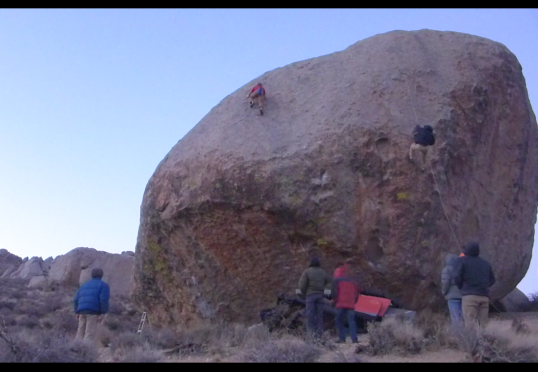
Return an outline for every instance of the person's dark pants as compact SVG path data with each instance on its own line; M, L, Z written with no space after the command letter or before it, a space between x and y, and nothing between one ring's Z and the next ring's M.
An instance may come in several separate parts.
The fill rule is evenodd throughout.
M344 318L347 318L351 340L356 343L357 339L357 327L355 319L355 313L354 309L336 309L336 325L338 332L339 339L344 342L346 338L345 333Z
M306 305L307 325L308 329L314 336L321 337L323 332L324 324L323 311L324 299L323 294L316 293L306 296Z

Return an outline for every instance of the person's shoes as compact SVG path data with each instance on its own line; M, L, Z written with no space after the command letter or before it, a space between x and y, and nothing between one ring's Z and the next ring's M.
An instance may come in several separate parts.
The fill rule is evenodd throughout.
M263 110L260 106L259 110L261 115L263 116Z
M358 342L358 340L353 340L352 342L353 344L357 344Z
M338 340L334 343L340 344L344 344L345 342L345 340Z
M254 104L254 102L252 101L250 101L250 108L252 108Z

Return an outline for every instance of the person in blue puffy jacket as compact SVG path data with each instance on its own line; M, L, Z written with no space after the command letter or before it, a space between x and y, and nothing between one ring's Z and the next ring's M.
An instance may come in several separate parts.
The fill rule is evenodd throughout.
M103 274L103 270L99 268L93 268L91 272L92 279L81 285L74 299L74 310L77 316L78 324L76 339L81 340L94 341L98 325L102 321L105 314L108 313L109 307L110 290L108 284L102 280Z

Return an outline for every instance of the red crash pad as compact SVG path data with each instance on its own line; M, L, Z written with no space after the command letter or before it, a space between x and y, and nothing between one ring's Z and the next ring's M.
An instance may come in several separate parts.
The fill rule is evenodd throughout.
M383 316L387 310L392 300L389 299L377 297L372 296L360 295L358 300L355 306L355 311L364 314L374 317Z

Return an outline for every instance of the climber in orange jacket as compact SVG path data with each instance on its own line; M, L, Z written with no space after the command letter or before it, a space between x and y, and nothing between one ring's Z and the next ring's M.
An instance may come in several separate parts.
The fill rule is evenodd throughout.
M255 102L256 101L257 101L259 108L260 114L263 115L263 105L265 98L265 90L261 83L258 83L257 85L253 87L247 96L247 99L250 99L250 107L252 108Z

